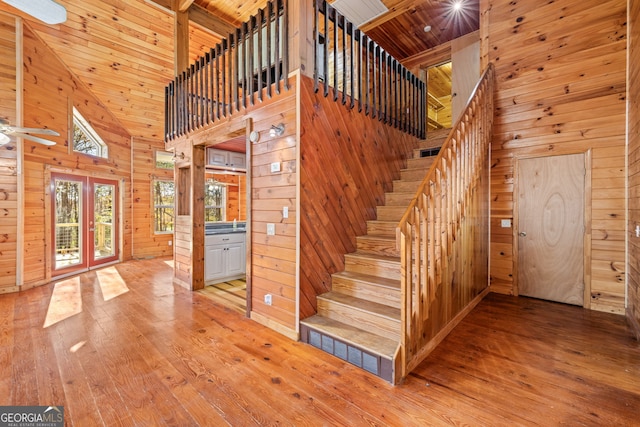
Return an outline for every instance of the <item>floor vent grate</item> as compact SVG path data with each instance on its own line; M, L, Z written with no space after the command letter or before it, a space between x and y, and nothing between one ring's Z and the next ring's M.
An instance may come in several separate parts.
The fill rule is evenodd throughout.
M390 360L381 357L351 344L346 343L340 340L313 329L305 325L301 325L301 340L313 346L365 370L386 380L392 383L392 365Z

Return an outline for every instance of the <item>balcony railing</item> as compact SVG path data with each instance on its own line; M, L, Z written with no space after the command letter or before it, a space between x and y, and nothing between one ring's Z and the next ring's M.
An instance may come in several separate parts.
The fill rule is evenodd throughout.
M314 61L315 90L319 91L321 82L324 96L329 96L329 86L333 89L333 99L354 109L357 103L358 110L414 136L424 138L426 131L426 85L364 33L359 30L335 9L324 0L314 0L314 38L315 42Z
M274 91L279 94L282 86L289 90L288 73L288 15L287 0L274 0L244 23L178 76L165 88L165 140L169 141L227 117L258 102L262 102L264 97L272 97Z

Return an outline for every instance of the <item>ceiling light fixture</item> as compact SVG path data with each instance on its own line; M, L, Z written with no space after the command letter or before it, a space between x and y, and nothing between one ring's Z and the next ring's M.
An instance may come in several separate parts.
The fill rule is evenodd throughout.
M67 18L67 12L64 6L61 5L52 0L1 0L6 3L50 25L64 23Z
M432 28L430 25L426 25L424 28L424 32L430 32Z
M10 137L4 134L5 133L0 133L0 146L2 146L10 142Z
M454 11L455 12L459 12L462 8L462 1L460 0L456 0L458 1L453 2L452 7Z

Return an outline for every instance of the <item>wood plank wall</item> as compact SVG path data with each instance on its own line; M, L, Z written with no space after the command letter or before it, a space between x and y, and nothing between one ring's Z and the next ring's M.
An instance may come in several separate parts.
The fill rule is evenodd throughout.
M13 292L18 290L16 285L17 273L18 200L18 188L17 161L18 151L15 143L11 142L0 147L0 288L0 293ZM0 13L0 116L14 124L17 118L16 105L16 52L17 48L16 31L16 18Z
M297 338L297 195L298 169L297 82L298 76L290 75L291 90L281 90L281 94L268 97L265 90L263 97L264 101L237 113L212 127L203 129L186 138L175 140L174 144L177 152L191 153L191 144L208 146L223 140L226 133L232 128L234 136L229 139L237 138L236 131L251 122L252 129L260 133L259 141L251 144L250 162L247 166L251 184L251 216L249 220L251 233L247 235L247 243L250 247L250 272L247 278L251 283L251 318L292 338ZM191 270L192 258L191 250L195 240L192 230L190 216L179 216L176 227L174 260L176 282L191 289L197 279ZM270 127L280 123L286 125L283 136L270 136ZM240 203L247 204L246 189L241 183L239 191ZM267 223L275 223L275 235L266 235ZM264 294L272 294L272 306L264 304ZM277 162L280 166L280 172L271 172L270 165ZM282 215L283 206L289 207L289 216L285 219Z
M355 236L366 234L366 220L375 219L375 206L384 204L384 192L392 190L392 179L398 179L407 157L418 143L417 139L379 121L323 96L322 89L316 94L313 90L313 80L302 76L300 99L301 144L300 197L301 213L300 226L300 319L313 315L316 311L316 296L331 289L331 274L344 269L344 254L355 251Z
M633 17L629 23L629 38L628 91L629 95L628 104L628 175L629 179L628 188L628 227L629 231L628 262L628 294L627 317L635 332L637 338L640 339L640 239L636 237L635 230L640 224L640 66L640 21L640 0L629 0L629 16Z
M45 186L49 172L55 170L120 180L124 183L121 193L123 197L123 259L131 258L131 143L131 138L104 106L96 100L88 88L79 81L47 46L24 24L24 125L31 127L47 126L58 131L62 136L55 138L57 145L50 147L24 140L25 207L21 214L25 217L24 278L24 287L46 284L50 257L46 243L46 224L51 221L44 216L48 190ZM109 159L100 159L75 153L69 147L71 105L75 106L109 146Z
M132 181L132 240L133 244L132 253L132 258L145 258L163 256L172 256L173 249L168 242L173 240L173 233L165 234L155 234L154 229L154 215L152 191L152 184L155 179L168 180L174 180L174 169L162 169L155 167L155 151L164 151L164 141L132 137L133 160Z
M495 63L497 76L496 103L496 118L492 148L492 193L491 277L492 289L497 292L512 293L516 291L514 259L516 249L512 229L499 227L502 219L514 219L514 167L517 158L591 151L591 206L587 207L592 219L586 231L590 238L591 252L585 254L591 277L591 309L620 313L624 312L625 238L625 136L626 2L618 0L559 0L546 3L481 0L480 14L488 19L489 24L482 37L487 44L489 60Z

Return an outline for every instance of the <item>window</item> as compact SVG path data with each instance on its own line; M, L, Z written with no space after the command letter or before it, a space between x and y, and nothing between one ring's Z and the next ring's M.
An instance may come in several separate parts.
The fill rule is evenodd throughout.
M226 220L225 210L226 200L226 185L216 181L212 178L207 178L205 185L205 221L222 221Z
M162 169L173 169L174 165L173 160L173 153L165 151L155 150L155 167Z
M154 207L154 229L155 233L172 233L174 229L174 205L175 187L173 181L165 180L154 180L152 183L152 192Z
M84 118L74 106L73 111L73 150L79 152L97 157L108 158L108 151L107 146L104 142L91 126Z

